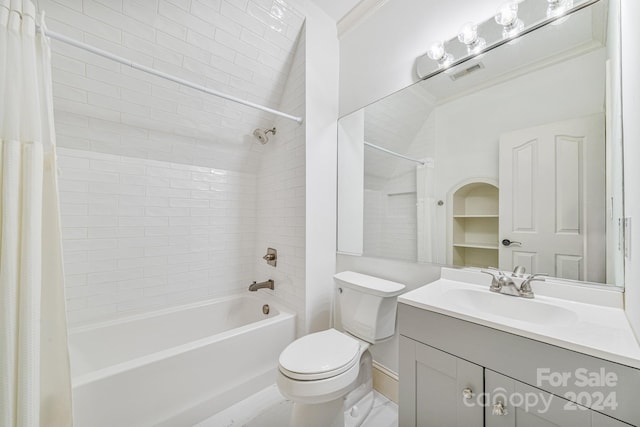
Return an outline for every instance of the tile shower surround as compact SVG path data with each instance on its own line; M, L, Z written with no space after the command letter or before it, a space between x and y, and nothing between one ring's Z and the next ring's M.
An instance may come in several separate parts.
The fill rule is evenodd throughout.
M52 30L156 69L240 98L276 108L282 100L304 17L284 0L39 0L39 9L46 11L47 25ZM273 125L273 117L269 114L186 88L54 40L52 47L54 109L59 146L178 163L204 165L222 169L252 172L259 166L261 149L253 144L251 133L255 127L267 128Z
M121 312L189 301L209 296L226 294L245 288L253 279L254 250L256 226L256 175L202 167L59 148L60 189L68 312L70 324L85 323Z

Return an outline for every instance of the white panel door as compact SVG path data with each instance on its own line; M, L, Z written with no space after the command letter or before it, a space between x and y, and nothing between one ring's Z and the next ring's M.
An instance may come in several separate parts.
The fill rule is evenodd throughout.
M499 265L502 270L511 270L517 265L522 265L530 272L543 273L562 278L600 282L605 282L605 146L604 119L601 114L582 118L553 123L503 134L500 138L499 195L500 240ZM510 245L501 243L506 239L514 243Z

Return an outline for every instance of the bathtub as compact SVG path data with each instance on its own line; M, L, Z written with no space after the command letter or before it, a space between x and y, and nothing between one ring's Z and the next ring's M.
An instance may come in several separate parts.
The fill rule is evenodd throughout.
M295 338L295 316L270 303L270 314L263 314L263 306L267 301L256 296L238 295L148 313L72 329L69 336L73 390L75 427L191 426L274 382L277 370L279 353Z

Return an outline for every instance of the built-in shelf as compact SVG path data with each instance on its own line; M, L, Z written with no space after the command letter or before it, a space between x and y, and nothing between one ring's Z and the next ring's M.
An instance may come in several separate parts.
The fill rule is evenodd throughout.
M462 214L458 215L454 215L454 218L497 218L500 216L497 214Z
M498 237L499 230L498 199L499 194L496 186L483 182L473 182L459 188L453 195L453 208L452 215L453 219L451 240L452 248L452 260L454 265L474 267L498 267L498 250L499 246Z
M498 248L498 244L478 243L454 243L453 245L454 247L467 248L486 249L493 250L497 250Z

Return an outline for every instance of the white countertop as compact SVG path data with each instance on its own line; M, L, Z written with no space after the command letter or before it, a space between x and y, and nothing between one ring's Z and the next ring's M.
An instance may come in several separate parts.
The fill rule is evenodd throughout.
M640 369L640 345L636 339L621 304L622 297L619 291L582 288L574 285L567 289L561 284L540 282L541 286L537 282L531 283L536 294L532 300L493 293L489 291L490 277L480 273L463 270L443 269L442 278L434 282L399 296L398 302L540 341L578 352ZM462 295L460 292L489 298L521 311L523 320L500 314L500 307L478 309L476 303L470 304L462 299L449 296ZM539 322L525 313L530 306L532 314L540 307L531 304L544 304L544 308L562 314L556 322L542 316ZM581 294L578 302L566 298L572 292ZM514 300L495 300L495 298L514 298ZM455 289L458 293L450 293Z

